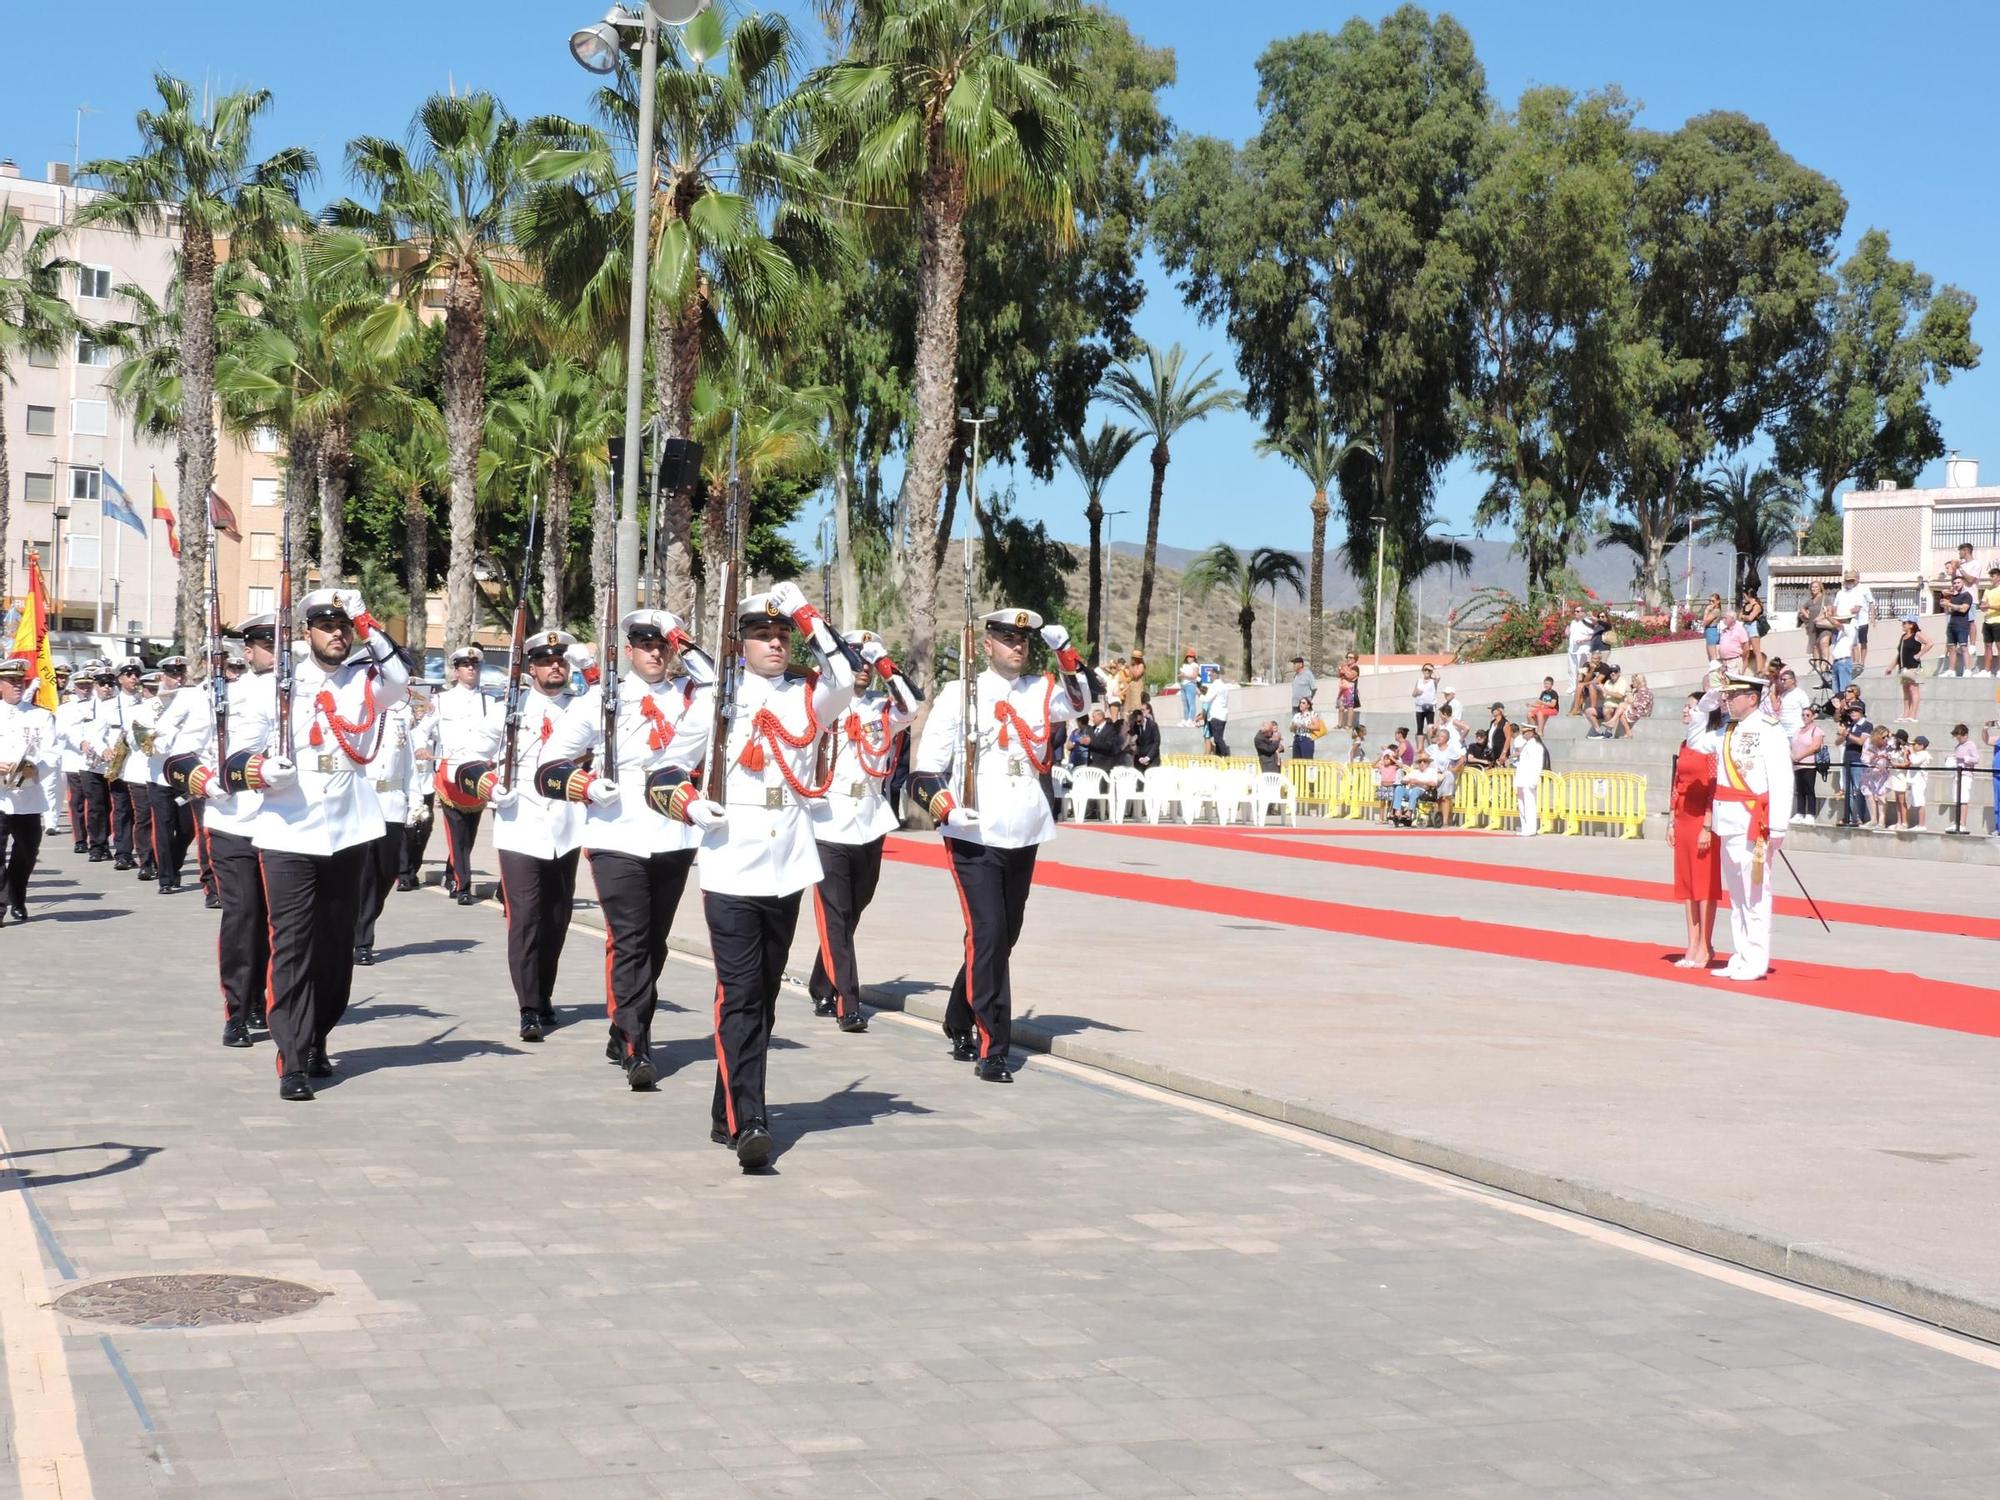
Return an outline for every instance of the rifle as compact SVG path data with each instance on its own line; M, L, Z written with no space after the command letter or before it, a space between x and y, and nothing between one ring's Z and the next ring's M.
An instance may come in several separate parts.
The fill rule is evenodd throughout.
M290 500L287 496L281 528L279 603L275 632L276 659L275 666L280 756L289 761L294 758L294 737L292 717L295 677L292 643L293 600L292 571L292 520Z
M518 584L516 608L513 616L505 720L505 738L502 785L510 790L514 787L517 758L518 732L525 712L525 693L523 681L527 626L527 593L533 556L539 501L538 494L531 499L531 509Z
M615 783L618 776L617 746L620 687L617 635L619 602L617 582L614 569L607 585L603 627L599 634L599 664L602 711L602 728L605 745L601 775Z
M738 430L741 413L732 413L730 465L724 508L724 523L720 536L711 537L716 552L718 605L715 702L704 794L711 801L722 802L726 793L730 731L734 721L738 686L738 662L741 652L739 617L741 580L736 554L741 497L738 458Z
M975 633L972 541L973 513L976 509L976 473L975 469L963 537L963 580L964 618L961 638L962 716L959 756L962 767L962 785L958 802L966 810L977 809L976 769L979 752L979 728L977 718L977 671L973 660L977 639Z
M208 553L208 630L207 651L209 671L209 689L214 720L214 731L217 768L225 768L228 760L228 683L225 670L226 652L224 647L219 589L216 532L211 501L207 529Z

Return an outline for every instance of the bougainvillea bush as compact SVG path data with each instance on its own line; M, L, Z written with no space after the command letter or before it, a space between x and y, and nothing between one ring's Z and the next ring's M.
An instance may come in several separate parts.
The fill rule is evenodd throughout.
M1457 659L1470 662L1506 660L1565 652L1568 626L1573 608L1580 604L1589 611L1602 605L1596 594L1587 588L1572 594L1540 596L1526 601L1499 587L1477 591L1457 613L1467 637ZM1620 614L1611 636L1617 647L1699 638L1699 629L1671 628L1668 614L1643 614L1635 618Z

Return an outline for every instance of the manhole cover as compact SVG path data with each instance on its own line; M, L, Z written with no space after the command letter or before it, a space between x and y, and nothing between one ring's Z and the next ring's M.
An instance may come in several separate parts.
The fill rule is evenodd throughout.
M120 1278L77 1288L56 1299L55 1308L68 1316L136 1328L183 1328L264 1322L305 1311L319 1304L327 1293L290 1281L235 1274L174 1274Z

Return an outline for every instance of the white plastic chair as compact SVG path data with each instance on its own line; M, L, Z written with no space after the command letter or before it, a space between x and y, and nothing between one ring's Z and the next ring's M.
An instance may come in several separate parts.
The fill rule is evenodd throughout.
M1236 772L1220 777L1217 800L1219 819L1225 826L1238 820L1238 813L1243 814L1241 821L1261 823L1259 792L1256 774Z
M1255 807L1255 821L1258 827L1265 826L1274 808L1281 826L1296 826L1298 818L1296 792L1290 781L1280 773L1264 772L1258 777Z
M1199 821L1205 809L1213 809L1218 824L1225 821L1213 771L1197 768L1185 772L1182 777L1179 799L1181 820L1191 826Z
M1130 806L1136 802L1144 812L1146 775L1135 768L1119 766L1111 770L1109 777L1111 819L1114 824L1123 824L1126 820Z
M1167 767L1156 767L1145 775L1145 810L1148 822L1157 826L1168 808L1172 807L1177 815L1180 811L1182 799L1182 774L1178 769Z
M1076 820L1087 816L1089 806L1095 803L1103 804L1108 818L1112 803L1109 781L1104 772L1094 768L1085 767L1074 771L1065 794L1065 820Z

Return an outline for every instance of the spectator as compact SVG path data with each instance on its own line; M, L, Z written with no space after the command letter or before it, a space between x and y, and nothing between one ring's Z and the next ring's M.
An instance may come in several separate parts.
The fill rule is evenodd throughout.
M1483 730L1475 733L1467 743L1465 761L1466 766L1473 769L1492 769L1495 762L1490 746L1487 732Z
M1955 835L1967 835L1972 831L1968 825L1972 781L1977 765L1977 752L1970 739L1970 729L1965 723L1958 723L1951 730L1954 742L1950 757L1951 774L1952 825L1946 832ZM1989 745L1994 744L1994 722L1989 720L1983 731L1983 737ZM1995 751L1996 789L2000 789L2000 751ZM1996 804L1996 825L2000 825L2000 804Z
M1368 760L1365 725L1357 723L1352 728L1348 758L1351 763L1362 763Z
M1093 706L1090 712L1090 721L1085 733L1089 767L1107 773L1124 764L1128 748L1125 734L1119 721L1111 717L1103 707Z
M1315 710L1312 697L1308 694L1295 705L1290 725L1293 739L1292 756L1295 761L1315 759L1317 740L1327 732L1324 720Z
M1872 730L1863 749L1862 792L1866 800L1866 823L1870 826L1886 826L1886 811L1889 785L1893 768L1893 756L1888 725L1876 725Z
M1857 673L1856 656L1859 638L1859 628L1851 617L1837 624L1831 652L1831 671L1836 692L1845 691L1852 683Z
M1865 668L1870 626L1875 608L1875 599L1871 589L1860 583L1857 571L1850 569L1843 574L1843 588L1835 595L1834 612L1836 623L1851 623L1854 628L1852 651L1854 669L1857 673Z
M1065 759L1072 770L1084 768L1088 763L1087 721L1072 719L1065 745Z
M1115 721L1122 718L1127 686L1125 666L1122 657L1114 655L1103 666L1100 673L1105 685L1105 705L1108 718Z
M2000 838L2000 732L2000 720L1989 719L1983 727L1982 736L1984 743L1990 748L1992 787L1994 794L1994 826L1992 830L1993 837Z
M1794 779L1794 810L1790 821L1796 824L1812 824L1818 820L1817 774L1820 760L1825 752L1825 738L1817 719L1811 715L1810 702L1793 669L1778 660L1766 704L1767 710L1779 723L1791 748Z
M1395 791L1405 768L1400 753L1392 746L1385 746L1375 764L1375 771L1377 782L1377 799L1395 820ZM1398 729L1398 735L1403 735L1404 731Z
M1614 625L1608 608L1601 607L1590 614L1589 619L1591 633L1589 645L1592 654L1600 654L1608 650L1612 643L1610 637Z
M1923 654L1930 644L1928 637L1923 634L1915 616L1902 620L1895 661L1886 671L1897 673L1901 684L1903 715L1896 722L1900 724L1916 724L1919 720L1921 690L1920 664ZM1963 649L1961 645L1961 664L1963 660ZM1947 659L1951 649L1947 646Z
M1545 677L1541 692L1536 700L1528 706L1526 716L1539 730L1549 720L1561 714L1561 699L1554 686L1554 677Z
M1493 702L1489 709L1489 722L1486 732L1494 763L1501 765L1509 764L1513 760L1517 735L1516 726L1507 719L1504 706L1501 702Z
M1302 703L1309 703L1316 693L1316 680L1301 654L1292 659L1293 675L1291 684L1290 699L1292 711L1296 714Z
M1650 716L1655 704L1654 694L1648 685L1645 675L1635 673L1631 681L1630 690L1612 720L1614 737L1629 737L1635 724Z
M1769 633L1770 624L1761 599L1754 594L1745 594L1738 610L1739 621L1745 628L1747 641L1746 660L1750 671L1756 676L1763 673L1763 657L1762 638Z
M1798 612L1798 624L1808 632L1809 660L1828 661L1833 639L1836 633L1831 603L1826 596L1824 585L1815 578L1809 584L1808 596Z
M1911 759L1908 732L1898 728L1891 737L1889 749L1890 770L1884 796L1884 823L1886 827L1900 829L1906 825L1909 800Z
M1424 664L1412 691L1415 732L1420 738L1426 734L1435 716L1437 700L1437 683L1434 668Z
M1940 674L1951 672L1962 679L1969 667L1971 624L1974 601L1973 591L1959 578L1954 575L1944 596L1944 609L1946 616L1946 634L1945 653L1940 665Z
M1400 726L1394 730L1394 744L1391 748L1397 753L1399 761L1405 768L1415 764L1417 747L1412 740L1408 729Z
M1419 752L1416 763L1403 773L1392 797L1392 821L1402 826L1411 826L1415 821L1420 802L1427 793L1435 800L1445 775L1435 747L1428 746Z
M1178 672L1178 683L1183 716L1179 727L1193 727L1197 721L1197 708L1200 689L1200 670L1195 651L1187 650Z
M1716 659L1726 675L1740 675L1748 670L1745 659L1750 649L1748 628L1739 614L1724 620L1720 627Z
M1719 660L1719 648L1725 612L1722 596L1718 591L1710 595L1702 614L1702 626L1708 661Z
M1613 726L1631 686L1623 681L1619 667L1605 662L1599 671L1597 684L1585 711L1585 717L1590 726L1586 739L1614 738Z
M1149 771L1160 763L1161 743L1159 727L1156 721L1150 695L1141 692L1138 706L1128 721L1133 766L1142 771Z
M1227 759L1226 731L1231 684L1225 675L1220 673L1207 685L1204 712L1205 733L1213 755Z
M1960 581L1970 590L1976 591L1979 585L1978 570L1973 560L1975 547L1969 542L1961 542L1957 548L1957 556L1947 564L1944 573L1946 582Z
M1266 720L1253 738L1253 748L1258 758L1260 771L1268 773L1278 773L1281 768L1280 760L1282 748L1282 741L1276 720Z
M1579 688L1590 656L1591 627L1584 618L1581 603L1572 607L1571 617L1566 630L1566 648L1570 672L1570 686L1573 692ZM1580 702L1572 705L1571 714L1581 713Z
M1467 727L1461 720L1455 693L1449 686L1440 685L1438 707L1434 727L1441 727L1447 730L1461 750Z
M1342 727L1350 727L1358 716L1360 705L1359 689L1360 665L1357 653L1348 651L1337 671L1337 723Z
M2000 566L1993 566L1988 573L1988 581L1982 597L1982 630L1983 660L1978 675L1990 678L2000 674Z
M1674 850L1675 896L1682 902L1687 926L1685 951L1675 967L1707 969L1713 958L1712 937L1716 910L1721 895L1720 850L1707 824L1716 783L1716 762L1726 711L1719 707L1704 713L1701 694L1689 694L1683 709L1684 741L1674 761L1669 802L1668 838Z
M1127 700L1128 708L1136 703L1139 697L1145 691L1146 673L1146 665L1143 652L1136 649L1131 652L1126 668L1128 687Z
M1917 735L1911 743L1909 758L1909 804L1912 826L1920 830L1927 829L1927 810L1928 780L1931 763L1930 742L1926 736Z
M1865 704L1857 697L1850 700L1840 719L1843 773L1841 826L1861 826L1867 819L1862 783L1864 754L1874 728L1872 721L1867 718Z

